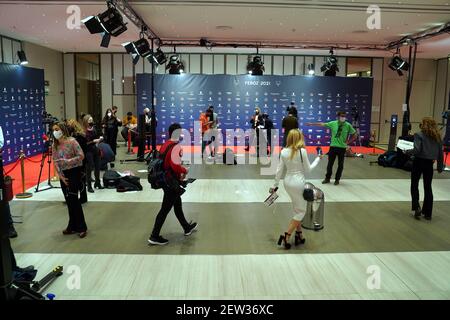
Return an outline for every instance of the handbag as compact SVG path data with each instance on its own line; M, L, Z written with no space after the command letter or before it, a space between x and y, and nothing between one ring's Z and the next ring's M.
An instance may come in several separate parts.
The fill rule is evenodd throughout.
M305 201L310 202L314 201L314 190L312 189L304 189L303 193L303 197ZM302 163L303 165L303 158L301 150L300 149L300 154Z

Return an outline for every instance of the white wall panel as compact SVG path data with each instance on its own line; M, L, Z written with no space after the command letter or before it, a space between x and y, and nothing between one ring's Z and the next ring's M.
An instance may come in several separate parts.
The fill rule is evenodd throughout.
M205 74L212 74L213 72L213 55L211 54L203 54L202 57L202 73Z
M201 63L200 54L191 54L190 57L190 61L189 72L193 74L198 74L201 72L200 63Z
M264 62L265 72L264 74L268 75L272 75L273 74L272 57L271 55L263 55L262 58Z
M283 74L286 75L294 75L294 56L284 56L284 69Z
M296 56L295 59L295 75L304 75L304 70L306 69L304 63L305 65L305 57L303 56Z
M74 54L64 54L64 82L65 102L66 118L76 118L76 102L75 85Z
M338 57L338 62L339 72L337 72L336 76L346 77L347 73L346 66L346 62L347 58L343 57Z
M238 75L247 74L247 73L248 55L238 55L237 66L238 67L237 72Z
M225 65L225 55L219 54L217 54L213 56L214 64L214 68L213 73L216 74L225 74L225 69L224 71Z
M102 114L105 114L107 108L112 107L112 81L111 58L112 60L111 54L101 54L100 57L101 80L102 102Z
M323 71L322 73L321 68L326 61L326 57L321 56L317 56L315 57L314 58L314 62L310 62L313 63L314 63L315 73L316 76L323 76ZM306 67L308 65L307 63ZM306 73L308 72L306 71L305 71Z
M114 88L113 94L123 94L123 82L122 84L123 76L123 54L113 54L113 90Z
M283 75L284 70L283 69L283 56L274 56L273 59L273 74L276 75Z
M237 55L226 55L226 74L233 75L235 75L237 70Z
M13 40L12 45L13 63L15 63L19 61L19 60L17 52L21 50L21 43L18 41L14 41ZM28 56L27 57L28 59Z
M4 38L2 40L3 59L4 60L3 62L12 64L13 63L12 46L12 42L10 39Z

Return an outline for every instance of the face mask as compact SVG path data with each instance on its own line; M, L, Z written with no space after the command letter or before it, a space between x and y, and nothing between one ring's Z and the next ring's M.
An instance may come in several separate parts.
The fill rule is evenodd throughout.
M92 128L94 125L93 123L88 123L88 126Z
M345 122L346 121L346 117L340 117L339 120L341 122Z
M111 111L110 113L109 111L107 114L108 117L111 117L112 115Z
M53 136L54 134L55 139L60 140L58 139L62 138L63 134L62 131L58 130L59 131L53 131Z
M128 116L127 119L130 120L133 118L130 116Z

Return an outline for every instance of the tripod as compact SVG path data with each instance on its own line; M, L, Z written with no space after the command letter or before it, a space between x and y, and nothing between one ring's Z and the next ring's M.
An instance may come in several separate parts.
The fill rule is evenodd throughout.
M51 141L49 140L50 141L46 141L44 147L45 149L42 155L42 159L41 159L39 176L35 190L36 193L39 192L55 188L60 188L52 185L51 178L51 170L52 156L52 152ZM48 180L47 182L48 186L44 189L40 189L40 185L43 169L45 165L45 161L47 157L48 173Z

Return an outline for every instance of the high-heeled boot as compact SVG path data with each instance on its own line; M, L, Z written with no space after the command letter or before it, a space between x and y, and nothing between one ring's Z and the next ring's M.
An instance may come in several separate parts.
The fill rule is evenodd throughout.
M306 239L302 237L302 231L296 231L295 238L295 244L296 246L300 244L304 244L306 241Z
M278 245L280 246L283 245L287 250L291 248L291 245L288 241L287 237L291 235L287 233L286 231L284 235L280 235L280 237L278 241Z

